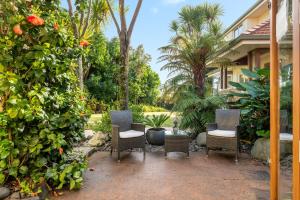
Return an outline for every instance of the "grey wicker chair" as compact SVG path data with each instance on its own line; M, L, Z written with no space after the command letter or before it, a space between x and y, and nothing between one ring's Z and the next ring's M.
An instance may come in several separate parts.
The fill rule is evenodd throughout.
M230 150L235 152L235 161L238 162L239 152L239 137L238 132L237 130L239 125L240 119L240 110L236 109L223 110L219 109L216 112L215 123L213 123L207 124L207 129L206 133L207 139L206 138L207 151L207 155L208 157L209 150L218 150L223 149Z
M112 111L110 112L112 124L112 138L111 155L114 150L117 150L118 154L118 162L120 162L120 152L126 150L135 148L139 148L143 149L144 155L143 155L145 160L145 142L146 144L145 135L145 125L136 123L133 123L132 112L128 110L124 111Z

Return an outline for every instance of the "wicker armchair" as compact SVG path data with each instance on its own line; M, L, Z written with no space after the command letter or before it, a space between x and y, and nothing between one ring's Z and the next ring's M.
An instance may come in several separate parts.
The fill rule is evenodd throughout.
M207 155L208 157L209 150L218 150L223 149L230 150L235 152L235 161L238 162L239 150L239 137L237 129L239 124L240 118L240 110L236 109L224 110L220 109L216 110L216 123L207 124L207 135L206 133L207 139L206 141L207 145Z
M146 144L145 135L145 125L136 123L133 123L132 112L127 110L128 111L112 111L110 112L112 124L112 138L111 155L114 150L117 150L118 154L118 162L120 162L120 152L126 150L135 148L139 148L143 149L144 155L144 160L145 158L145 142Z

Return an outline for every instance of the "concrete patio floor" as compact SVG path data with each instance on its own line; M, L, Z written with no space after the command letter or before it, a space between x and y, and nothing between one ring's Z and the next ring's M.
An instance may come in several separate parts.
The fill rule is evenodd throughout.
M116 163L115 154L112 158L108 152L97 152L89 158L89 168L93 168L95 171L87 171L85 177L85 181L81 190L73 192L65 192L64 195L55 199L62 200L153 200L259 200L265 200L269 199L269 172L268 167L256 161L250 159L248 155L243 154L238 165L234 163L233 155L225 153L211 152L208 159L204 152L196 152L191 154L188 160L183 153L170 153L166 160L163 151L146 153L146 160L144 161L140 152L124 153L122 157L121 163ZM281 186L282 199L288 199L291 184L290 177L284 176L281 181Z

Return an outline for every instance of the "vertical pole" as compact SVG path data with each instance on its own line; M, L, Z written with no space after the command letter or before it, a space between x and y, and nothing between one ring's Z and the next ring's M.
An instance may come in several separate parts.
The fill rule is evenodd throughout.
M280 124L279 115L280 111L279 104L280 106L279 95L280 97L279 90L280 90L279 85L279 70L278 49L278 45L276 37L276 17L278 8L278 4L277 0L272 0L271 7L271 36L270 34L271 44L270 48L271 56L271 65L270 84L271 88L270 89L270 99L271 103L270 108L270 129L271 133L270 144L271 142L270 149L270 170L271 174L270 181L270 200L279 200L279 122Z
M261 54L260 49L257 49L255 52L255 67L258 68L262 68L261 63Z
M248 67L250 71L253 71L253 66L252 59L253 61L252 56L252 52L249 52L248 55Z
M299 57L300 51L300 29L299 25L300 21L299 18L300 13L299 9L300 7L299 0L293 0L293 57L293 200L300 200L300 163L299 159L300 131L300 74L300 61Z
M224 88L227 89L228 87L228 70L227 66L223 69L225 70L224 75Z
M225 67L221 66L221 75L220 79L221 83L221 89L224 89L224 68Z

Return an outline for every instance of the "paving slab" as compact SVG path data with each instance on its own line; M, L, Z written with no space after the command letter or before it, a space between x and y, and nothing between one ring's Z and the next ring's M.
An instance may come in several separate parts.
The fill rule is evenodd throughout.
M95 170L86 172L84 184L81 190L70 192L65 192L63 196L56 198L58 200L163 200L265 200L269 200L269 168L261 163L253 160L246 154L242 154L239 164L235 165L233 154L221 152L210 152L210 156L207 158L204 152L192 152L188 160L184 154L178 153L170 153L166 159L162 150L145 154L147 159L143 160L142 152L126 152L122 154L122 158L120 164L116 160L116 155L110 156L109 152L98 152L92 155L89 159L89 167ZM284 197L291 192L291 177L287 176L283 176L281 182L281 192Z

